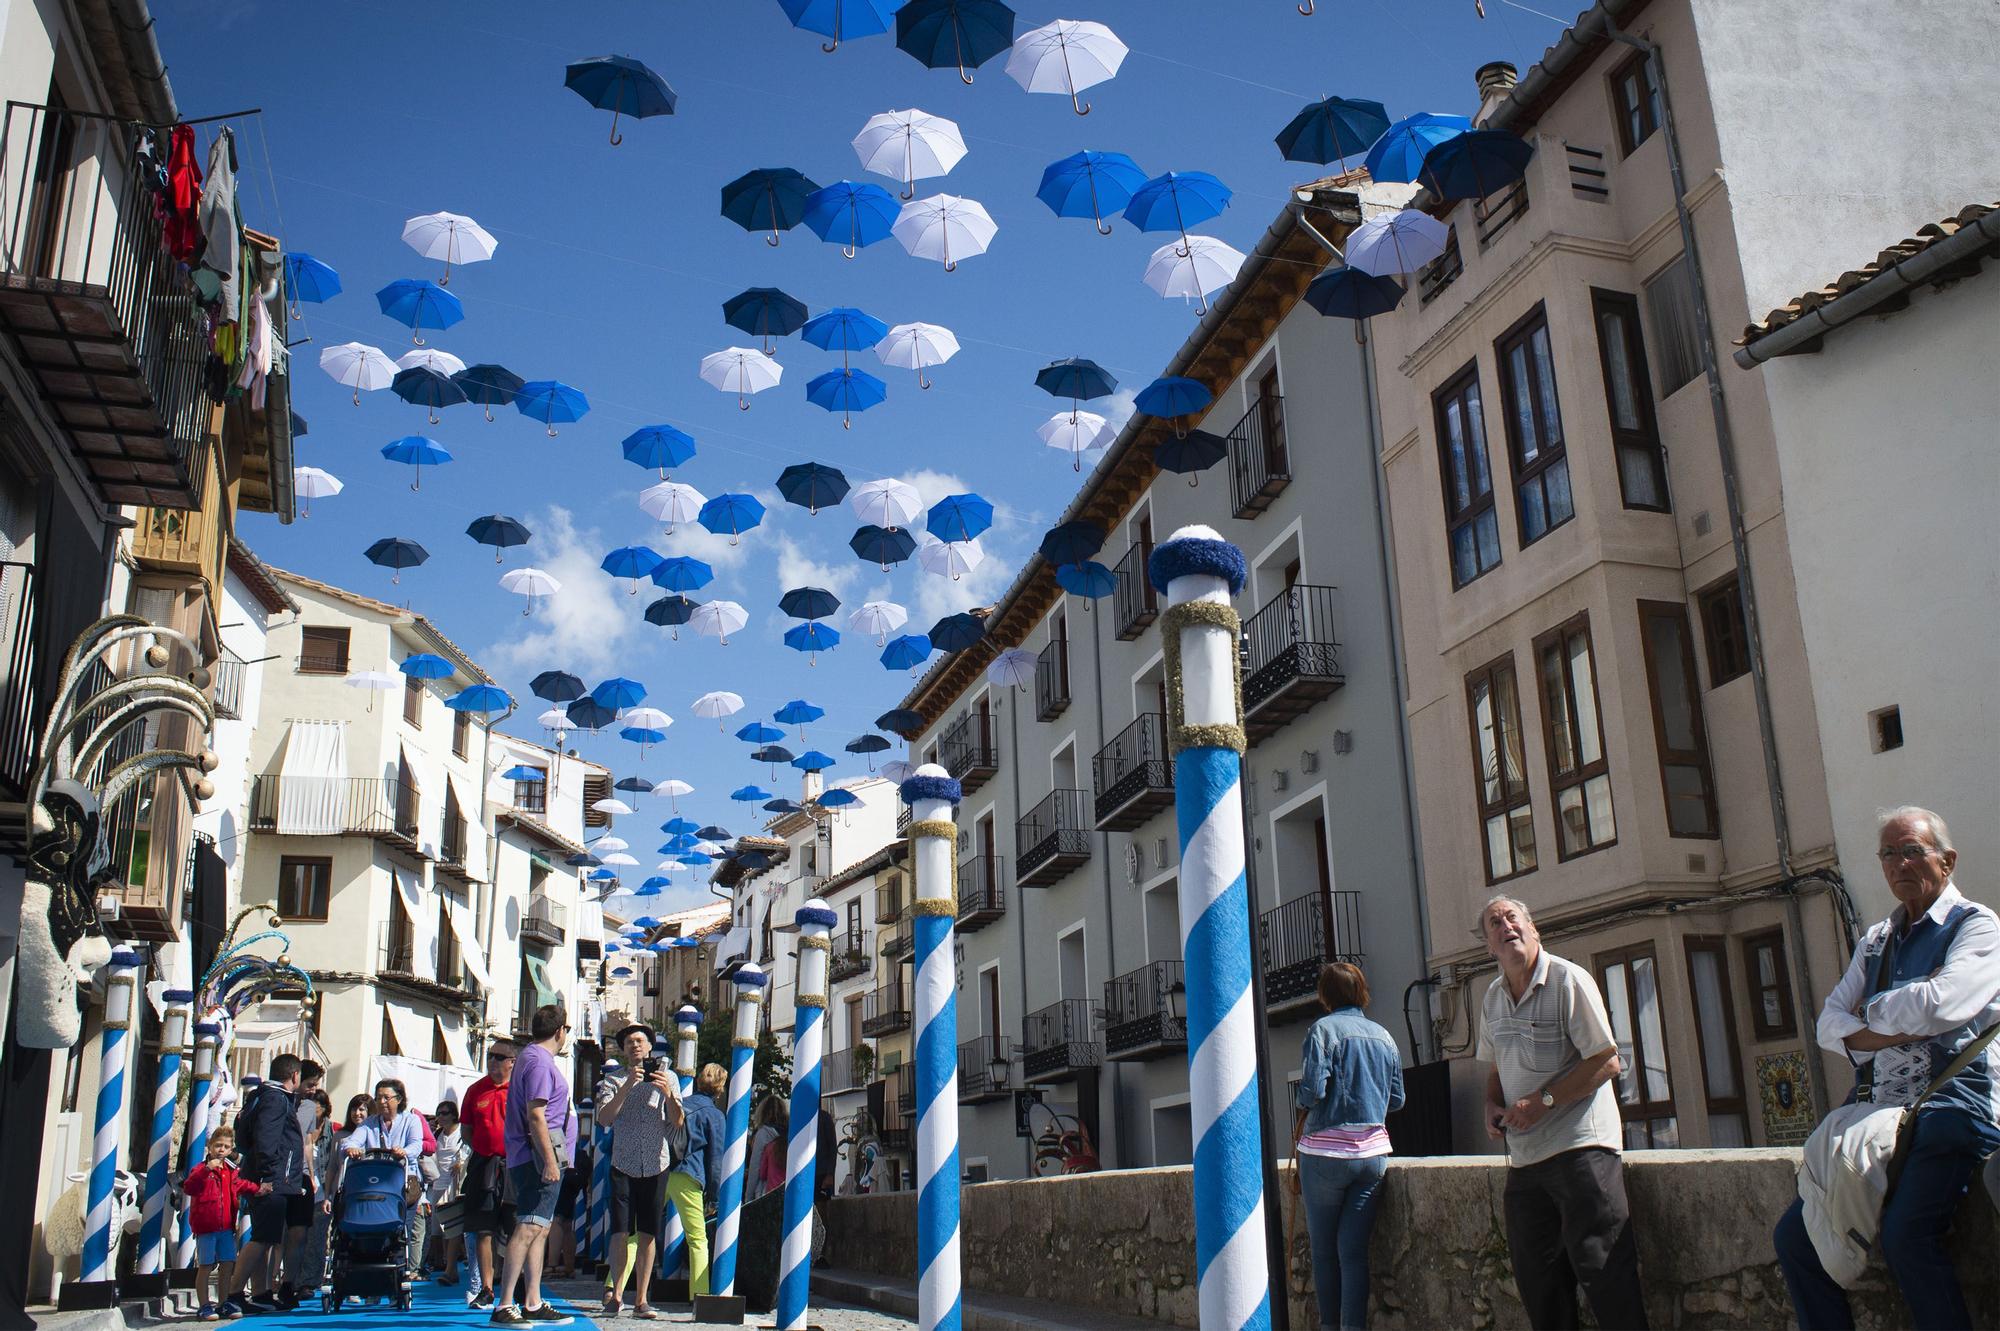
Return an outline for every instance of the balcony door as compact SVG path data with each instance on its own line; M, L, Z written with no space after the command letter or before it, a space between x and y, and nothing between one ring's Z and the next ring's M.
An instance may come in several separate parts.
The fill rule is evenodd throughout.
M1285 475L1290 471L1282 400L1276 357L1257 380L1259 424L1264 442L1264 451L1268 475Z
M979 862L978 868L979 876L976 887L982 894L990 896L996 892L997 880L997 867L995 863L995 824L993 814L989 812L980 816L974 827L974 849Z
M1004 1028L1002 1022L1003 1015L1000 987L1000 972L998 966L994 965L982 970L980 974L980 1009L983 1033L993 1042L993 1052L996 1056Z
M1087 972L1086 934L1084 926L1079 925L1058 939L1059 980L1061 988L1061 997L1065 1000L1088 1000L1090 996ZM1069 1038L1083 1038L1080 1034Z

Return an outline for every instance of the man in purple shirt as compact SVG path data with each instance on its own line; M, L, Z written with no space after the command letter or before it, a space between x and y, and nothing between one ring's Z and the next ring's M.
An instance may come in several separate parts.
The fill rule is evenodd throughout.
M507 1243L504 1267L489 1321L504 1326L568 1322L571 1317L542 1302L540 1286L545 1247L554 1215L563 1167L574 1157L574 1132L570 1088L554 1060L565 1048L571 1027L561 1006L547 1004L535 1010L529 1023L532 1042L520 1051L511 1076L504 1129L506 1160L515 1198L515 1228ZM525 1283L523 1302L513 1303L517 1281Z

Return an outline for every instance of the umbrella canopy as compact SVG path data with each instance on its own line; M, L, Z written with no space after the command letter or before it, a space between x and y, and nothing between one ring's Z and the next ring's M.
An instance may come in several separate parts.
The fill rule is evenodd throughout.
M975 493L953 494L932 506L926 515L926 531L941 541L967 541L978 537L992 526L994 511L991 503Z
M1502 188L1521 179L1534 152L1533 144L1510 132L1499 130L1472 130L1437 143L1426 153L1418 180L1443 202L1485 198Z
M765 339L764 352L768 355L775 353L774 339L797 331L806 324L809 314L806 304L773 287L752 287L725 301L722 306L726 323L740 330Z
M886 644L887 635L902 627L907 621L907 611L900 605L886 601L868 601L849 615L847 623L850 630L877 637L878 646Z
M1109 396L1117 390L1117 380L1093 360L1082 358L1068 358L1052 362L1036 373L1035 384L1052 396L1071 399L1074 407L1076 402Z
M973 646L985 636L983 620L969 613L962 612L944 616L933 624L927 635L935 648L949 652L961 651Z
M882 736L870 733L858 737L844 745L845 752L861 755L887 751L893 746L888 740Z
M843 416L843 428L851 428L851 413L865 410L886 400L886 386L882 380L861 370L849 367L828 371L814 377L807 385L807 400L829 412L840 412Z
M1057 566L1088 561L1101 550L1106 538L1104 530L1096 525L1080 520L1063 523L1049 530L1042 539L1039 550L1044 559Z
M725 493L710 499L699 511L697 519L701 526L713 534L730 534L732 545L737 544L741 533L760 525L765 513L764 506L751 495L740 493Z
M1215 176L1202 172L1168 172L1152 179L1135 191L1125 210L1126 219L1143 231L1179 231L1185 236L1188 228L1219 216L1231 200L1231 191Z
M853 488L848 496L848 504L861 522L893 530L911 525L923 510L922 500L917 490L905 482L891 478L866 481Z
M1037 433L1047 446L1067 452L1072 456L1074 470L1080 471L1082 453L1108 443L1108 423L1103 416L1088 411L1074 411L1068 416L1058 412L1037 429Z
M286 289L292 300L291 318L300 318L298 302L322 303L342 291L341 279L333 267L305 252L295 252L284 255Z
M923 728L924 720L921 714L912 709L894 708L875 718L876 728L903 734L919 731Z
M431 424L439 423L436 408L464 403L467 399L463 390L449 375L423 365L401 369L393 378L390 388L396 396L409 403L429 407L428 418Z
M614 710L591 697L584 697L569 703L564 711L568 718L576 726L594 732L616 720Z
M1056 573L1057 584L1070 594L1092 600L1109 596L1116 590L1117 580L1112 571L1101 563L1092 560L1058 566Z
M454 376L466 370L464 362L454 355L436 348L417 347L396 358L398 369L427 368L446 376ZM463 388L459 388L461 397L455 400L464 400Z
M870 524L859 528L850 539L849 545L859 557L869 562L879 564L885 572L894 564L905 561L916 551L916 536L906 529L888 529Z
M913 199L915 179L946 175L966 154L966 147L956 122L915 109L880 113L870 118L851 142L864 170L899 180L903 183L902 199Z
M468 367L452 376L469 401L483 404L488 422L494 419L491 408L496 405L503 406L511 404L524 385L524 380L498 364L482 363Z
M920 565L928 573L949 578L956 582L976 568L984 559L983 548L977 540L954 542L940 541L926 533L919 541L917 554Z
M412 491L420 489L420 472L423 465L441 465L452 461L451 453L435 440L419 436L407 436L384 445L380 451L384 459L409 465L416 469L418 478L411 482ZM405 371L405 373L433 373L428 371ZM443 382L450 382L437 375Z
M426 279L399 279L378 290L376 295L380 312L412 329L414 344L423 345L422 331L426 329L445 330L462 321L464 314L462 303L439 284Z
M402 673L411 678L425 680L447 678L456 673L456 667L443 657L429 653L416 653L406 658L399 666Z
M704 561L687 556L672 556L663 559L649 575L654 584L669 592L686 592L698 590L707 585L714 577L712 567Z
M513 698L500 687L487 684L477 684L466 689L446 700L446 706L452 710L466 713L487 715L508 710L513 706Z
M740 410L749 410L748 396L778 385L782 377L783 367L770 357L753 348L732 347L703 357L699 369L700 377L715 388L738 394Z
M941 262L947 272L955 271L961 259L985 253L998 228L982 205L973 200L946 194L939 194L905 204L892 228L895 237L913 257Z
M1059 218L1092 218L1100 234L1109 235L1114 228L1104 220L1107 213L1115 213L1126 207L1135 191L1146 183L1146 175L1128 155L1122 153L1083 150L1046 167L1036 194Z
M729 798L734 801L745 802L755 802L773 798L772 792L766 791L754 785L747 785L731 792Z
M574 91L593 107L614 112L609 143L618 146L624 139L616 127L620 115L638 119L672 114L676 108L677 96L661 77L639 61L624 56L602 56L571 63L566 67L565 86Z
M720 720L740 710L744 705L742 697L736 693L725 691L712 691L699 696L691 705L692 714L702 718Z
M1014 11L999 0L908 0L896 14L897 46L931 69L956 66L961 80L969 86L974 80L969 71L1012 46L1016 17Z
M680 593L670 593L648 604L644 612L645 620L653 625L671 628L673 639L678 640L678 627L688 623L701 603L690 599Z
M795 756L790 750L777 745L765 745L752 751L750 758L754 761L771 764L790 763Z
M537 782L545 781L548 773L543 769L522 764L516 764L500 774L502 780Z
M1002 651L989 665L986 672L987 679L992 683L1005 687L1023 688L1034 682L1036 672L1037 660L1035 652L1025 648L1013 648Z
M850 487L844 474L836 468L815 462L806 462L787 467L778 477L778 490L788 502L808 508L809 513L816 515L820 508L836 505L847 495Z
M807 772L817 772L826 770L836 765L836 760L825 753L815 750L811 750L793 759L789 765Z
M400 584L400 570L422 565L429 558L428 551L420 544L407 538L381 538L368 546L365 552L367 558L378 566L389 567L395 572L391 582Z
M801 330L802 340L826 350L850 352L872 347L889 333L886 324L861 310L850 307L836 307L824 311L806 321Z
M811 193L805 201L802 216L805 225L825 242L841 245L843 256L851 259L862 248L887 238L898 219L900 210L893 196L883 187L869 183L839 181Z
M645 687L638 681L620 677L613 677L602 681L592 689L590 696L592 700L615 711L635 707L644 700L646 693Z
M628 594L636 595L638 591L638 580L646 578L661 564L662 558L658 553L645 546L629 546L613 549L603 559L599 567L610 576L631 580Z
M580 390L559 381L527 381L515 396L514 405L521 414L543 422L550 438L558 434L554 426L556 422L570 423L581 419L589 410L588 400Z
M358 342L350 342L322 349L319 358L319 367L337 382L354 390L353 401L358 407L361 391L373 391L389 387L397 374L397 364L378 348Z
M860 803L860 797L850 790L842 788L837 788L823 792L816 801L823 807L830 808L846 807Z
M621 452L626 460L644 468L656 470L664 481L670 469L690 461L696 454L695 441L684 432L666 423L641 427L621 441Z
M653 485L640 493L639 506L650 516L664 523L669 534L675 525L695 521L707 499L701 492L689 485L669 481Z
M778 798L766 802L760 807L766 811L778 814L798 813L803 811L803 806L797 802L789 799Z
M949 329L927 323L913 322L893 326L875 348L878 358L886 365L917 370L920 388L928 389L932 382L923 374L926 367L942 364L957 354L960 348L957 338Z
M294 467L294 493L306 502L300 516L309 517L311 499L330 497L340 494L344 487L343 483L331 473L319 468L307 466Z
M442 211L408 218L402 232L402 240L423 257L443 261L446 267L438 285L449 285L451 266L492 259L498 244L496 238L469 217Z
M1157 379L1136 395L1134 404L1137 410L1162 419L1169 419L1193 415L1206 409L1213 401L1213 393L1205 384L1190 378L1169 376Z
M1155 463L1163 470L1190 476L1190 486L1198 485L1197 473L1209 469L1221 461L1227 454L1226 439L1209 431L1193 430L1180 435L1167 437L1154 447Z
M1387 128L1368 151L1364 164L1371 178L1379 183L1419 181L1425 157L1433 147L1472 128L1470 120L1462 115L1418 113L1397 121Z
M675 799L684 795L689 795L693 793L693 787L685 781L676 779L669 779L658 783L655 787L655 793L665 795ZM695 830L691 823L687 830ZM674 821L684 821L677 817Z
M1179 244L1170 242L1156 250L1150 258L1144 276L1145 283L1166 298L1193 298L1196 302L1195 315L1207 314L1209 294L1232 283L1246 259L1245 255L1221 241L1207 236L1185 236Z
M1363 154L1389 128L1389 118L1382 103L1366 100L1331 97L1309 104L1297 113L1276 136L1275 141L1285 159L1320 164L1339 162L1344 173L1346 156Z
M907 669L913 670L932 654L933 648L928 638L921 634L899 636L888 643L879 658L882 665L890 670Z
M769 231L767 243L773 247L780 243L779 233L797 225L804 216L806 201L820 186L792 167L754 169L723 186L721 192L721 214L750 232Z
M571 727L573 723L562 706L546 710L537 717L537 724L544 729L554 732L559 740Z
M698 606L690 616L689 623L700 635L717 637L719 645L727 646L727 635L743 628L748 621L747 611L740 604L726 600L716 600Z
M620 737L640 745L642 752L647 745L662 742L666 737L666 732L662 729L646 727L628 726L620 728Z
M854 39L886 33L902 0L780 0L781 6L795 27L832 38L831 42L822 44L821 49L828 53L835 52L843 39Z
M523 596L527 603L523 611L524 616L532 614L535 602L539 599L559 593L562 586L561 582L543 570L531 567L509 571L500 577L499 584L504 591Z
M525 544L531 537L531 531L517 519L499 513L473 519L465 531L475 542L496 548L495 563L501 562L500 550Z
M884 763L879 771L883 779L899 784L915 771L913 764L903 760L891 760Z
M1321 273L1307 286L1303 297L1307 304L1325 316L1348 318L1356 321L1356 341L1363 341L1362 323L1367 319L1394 309L1406 289L1391 277L1373 275L1344 264Z
M691 838L698 830L698 824L683 816L677 815L662 825L661 830L676 838L685 834ZM662 793L665 787L672 785L684 786L688 783L669 780L655 787L655 793ZM691 789L683 789L678 794L692 794ZM684 845L675 849L685 849ZM692 845L692 839L686 844Z
M735 733L735 738L747 743L758 744L768 744L784 738L784 731L761 721L755 721L746 724Z
M779 603L781 611L792 618L815 620L828 617L837 612L840 602L833 592L825 588L808 586L789 590L783 594Z
M626 711L621 720L629 726L663 731L671 727L673 721L670 716L657 708L644 706L635 706ZM647 789L651 788L648 782Z
M585 688L582 680L574 674L557 670L547 670L536 675L530 682L531 690L536 696L552 702L563 703L573 701L585 695Z
M773 713L773 719L784 725L804 725L820 719L825 715L825 710L803 699L794 699L789 701Z
M1449 229L1445 224L1418 209L1404 209L1368 219L1351 231L1345 246L1347 265L1363 273L1380 277L1411 273L1443 254L1449 238Z
M1078 102L1077 92L1113 78L1128 52L1126 46L1104 24L1088 21L1058 20L1016 38L1006 66L1006 73L1030 93L1067 94L1077 115L1089 114L1090 105Z

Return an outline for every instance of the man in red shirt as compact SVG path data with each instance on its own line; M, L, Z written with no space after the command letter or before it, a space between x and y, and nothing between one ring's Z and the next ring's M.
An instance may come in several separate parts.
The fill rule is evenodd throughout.
M496 1274L494 1235L504 1238L512 1230L513 1210L506 1179L504 1128L508 1097L508 1085L516 1050L504 1041L491 1044L486 1055L486 1075L471 1085L461 1098L459 1107L463 1138L470 1152L462 1183L466 1236L474 1242L474 1256L468 1261L469 1305L478 1308L491 1308L495 1297L493 1282Z

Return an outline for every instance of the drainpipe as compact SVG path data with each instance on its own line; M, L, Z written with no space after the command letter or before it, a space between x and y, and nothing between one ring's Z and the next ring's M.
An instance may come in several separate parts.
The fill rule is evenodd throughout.
M1116 959L1116 930L1113 919L1114 901L1108 832L1098 832L1099 854L1105 914L1105 941L1107 952L1108 979L1119 975ZM1092 757L1104 747L1105 729L1102 657L1101 611L1090 614L1092 628L1094 701L1096 728L1096 746ZM1111 1117L1115 1130L1119 1124L1117 1112L1122 1100L1122 1065L1113 1065L1110 1078L1114 1113ZM1099 1110L1099 1135L1103 1137L1101 1100ZM1111 1169L1118 1167L1116 1157L1106 1162ZM1099 1151L1109 1155L1101 1139L1097 1144ZM1122 1131L1117 1131L1119 1145L1122 1151ZM1079 788L1084 778L1079 764ZM1092 784L1094 790L1094 760Z
M1019 707L1019 690L1011 701L1008 710L1011 761L1009 765L1015 818L1017 829L1021 798L1020 784ZM1023 892L1017 887L1016 934L1022 1014L1025 1018L1027 1003L1026 965L1027 961L1025 910L1033 892ZM1034 1148L1032 1135L1022 1139L1024 1165L1022 1178L1034 1178Z
M1755 585L1742 508L1734 440L1715 345L1712 318L1692 218L1688 207L1681 149L1661 47L1649 40L1626 31L1606 14L1605 29L1612 38L1643 53L1660 95L1662 124L1677 221L1688 266L1696 318L1697 346L1707 386L1716 438L1733 551L1739 573L1739 585L1780 876L1789 886L1794 874L1784 786L1777 747ZM1815 990L1798 894L1787 890L1787 920L1798 960L1795 1008L1808 1014ZM1813 1071L1814 1113L1824 1115L1826 1104L1824 1057L1816 1041L1809 1039L1804 1042Z

